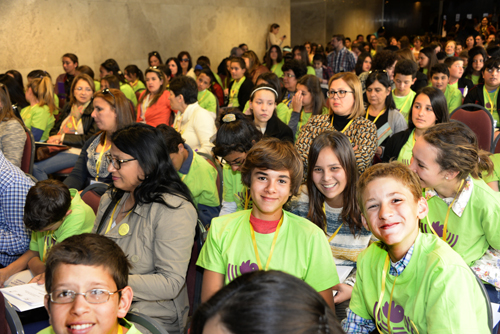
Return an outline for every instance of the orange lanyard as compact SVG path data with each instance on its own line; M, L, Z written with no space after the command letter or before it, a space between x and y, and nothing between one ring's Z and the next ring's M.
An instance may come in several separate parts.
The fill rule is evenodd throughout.
M374 125L375 124L379 117L384 113L386 109L383 109L376 117L373 121ZM369 116L369 112L370 106L367 109L366 118L367 120Z
M459 188L452 202L448 207L447 213L445 219L443 230L442 240L446 242L446 240L447 226L450 213L452 207L458 197L460 193L460 191L464 182L464 180L462 180L460 184ZM428 226L429 226L433 234L434 234L439 237L439 236L436 232L432 226L429 221L428 214L426 217Z
M328 242L331 242L333 239L338 233L342 227L343 226L343 222L332 235L328 238ZM327 222L325 218L325 227L324 230L326 234L327 232ZM323 212L325 213L325 217L326 217L326 212L325 205L323 202Z
M275 233L268 258L265 269L263 270L268 270L269 266L274 250L278 235L280 229L282 225L284 217L284 213L282 213L282 216L280 220L276 230ZM262 271L262 264L259 256L256 239L255 236L255 232L253 227L251 223L250 222L251 235L258 266L260 271L261 269Z

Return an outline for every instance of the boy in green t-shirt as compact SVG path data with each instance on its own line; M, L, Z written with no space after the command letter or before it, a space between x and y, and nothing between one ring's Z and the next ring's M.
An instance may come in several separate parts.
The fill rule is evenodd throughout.
M356 281L346 319L341 323L346 333L370 333L376 329L381 333L489 333L488 322L488 306L477 280L462 258L443 241L434 235L419 233L418 222L428 214L427 201L423 198L418 176L401 163L394 162L386 164L378 164L367 169L361 176L358 182L358 201L362 211L362 222L380 241L373 244L358 257Z
M226 284L245 273L258 270L278 270L286 272L303 280L320 293L333 310L333 300L332 287L340 282L328 242L322 230L307 220L283 210L282 208L292 195L297 194L302 179L303 169L299 155L291 143L281 141L275 138L266 138L255 144L246 156L241 172L243 182L249 189L253 203L252 209L240 211L223 217L214 218L206 241L196 265L205 268L201 300L206 301Z
M418 68L417 64L413 61L408 59L403 59L397 62L394 72L394 81L396 88L392 91L393 97L396 107L403 115L407 121L410 109L414 98L416 94L412 89L411 91L411 86L415 83L417 74Z
M462 95L458 88L452 87L449 83L450 73L447 65L443 63L439 63L432 67L430 73L432 86L442 91L445 96L447 102L448 112L450 113L462 105Z
M94 226L95 214L93 209L84 202L76 189L70 189L60 181L49 179L39 182L28 191L24 211L24 222L27 228L32 231L29 250L8 266L0 270L0 284L2 285L8 278L16 273L29 268L35 277L32 282L44 283L45 262L48 252L52 246L73 235L90 232Z
M53 247L47 258L45 307L50 317L50 326L42 330L37 334L95 333L114 333L141 334L134 325L124 319L130 307L133 297L132 287L128 286L129 271L131 265L123 251L117 244L107 237L96 234L85 233L73 236Z
M165 138L172 163L182 181L187 185L193 197L193 200L198 210L199 218L206 228L208 229L212 219L219 216L220 210L220 203L216 180L217 180L217 170L201 156L192 150L179 133L174 128L161 123L157 128L161 130Z

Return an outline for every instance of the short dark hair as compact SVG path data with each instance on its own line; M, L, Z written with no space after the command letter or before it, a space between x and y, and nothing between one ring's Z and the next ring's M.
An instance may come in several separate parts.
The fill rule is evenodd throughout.
M459 61L464 62L462 61L464 60L459 57L451 56L453 57L447 57L444 62L444 63L449 69L455 62Z
M444 60L447 56L445 52L443 51L441 51L437 53L436 56L439 62L439 60Z
M307 67L304 62L301 62L297 60L293 59L285 61L285 62L282 68L283 73L284 72L289 70L293 71L296 78L296 80L298 80L307 74Z
M178 76L180 77L175 77L170 81L169 86L169 90L173 92L176 96L183 95L184 101L187 105L192 104L197 102L198 90L196 81L192 78L187 76Z
M443 63L438 63L431 68L430 75L431 79L434 74L438 74L441 73L446 75L449 77L450 75L449 70L447 65Z
M279 332L293 334L306 333L322 333L339 334L343 332L333 312L320 295L311 287L300 279L283 272L272 271L257 271L241 275L220 290L211 298L197 309L192 320L191 334L202 334L207 322L211 319L218 318L221 325L231 333L275 333Z
M338 41L342 41L343 45L345 45L345 36L342 34L335 34L331 37L334 38Z
M172 127L165 124L161 124L157 126L158 131L159 130L163 133L167 146L169 153L178 153L179 150L178 145L180 144L184 144L185 142L185 138L184 140L179 132L178 132Z
M81 265L97 267L102 266L113 278L118 290L122 289L128 285L128 278L131 265L122 249L112 240L102 235L89 233L85 233L78 235L74 235L55 245L50 250L46 261L45 280L45 286L47 293L51 293L52 289L53 279L60 264Z
M293 196L297 194L302 181L303 171L303 166L302 161L295 147L289 141L281 141L277 138L269 137L263 139L254 145L248 152L244 163L241 168L241 179L243 184L249 188L251 187L251 177L253 170L257 168L262 169L267 169L276 171L283 170L288 170L290 174L290 190Z
M398 58L397 54L393 51L387 50L383 50L378 52L377 52L373 58L372 65L372 70L385 70L389 67L393 65L398 59Z
M61 220L65 216L71 205L71 196L68 187L60 181L51 179L37 182L28 192L26 199L24 210L24 223L28 229L35 231L39 231Z
M318 53L313 56L313 62L316 61L320 61L324 64L326 63L325 58L323 54Z
M74 54L70 53L66 53L61 57L63 58L65 57L70 59L73 63L79 63L78 57Z
M101 79L101 81L103 80L108 82L109 88L118 89L120 89L120 84L119 80L116 76L112 75L107 75Z
M85 65L80 65L82 66L77 67L76 71L80 73L81 74L87 74L93 81L95 77L94 71L89 66Z
M207 56L201 55L203 56L199 56L196 63L200 65L205 65L209 66L211 65L210 60Z
M482 70L483 74L486 69L491 69L500 68L500 57L492 57L485 62L483 67Z
M418 67L417 63L411 60L407 59L402 59L397 62L394 73L394 75L398 74L405 75L411 75L413 80L417 76Z

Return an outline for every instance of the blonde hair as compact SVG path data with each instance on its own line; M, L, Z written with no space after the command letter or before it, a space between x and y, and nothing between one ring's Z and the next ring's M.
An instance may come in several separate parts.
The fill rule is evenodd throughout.
M350 116L347 118L351 119L363 116L365 111L363 101L363 95L361 83L357 76L353 73L349 72L340 72L331 77L328 84L329 90L333 81L339 80L340 79L344 81L350 88L353 92L354 102L351 112ZM329 102L329 107L330 115L334 114Z
M48 76L44 76L46 77L33 79L28 85L28 89L32 88L31 89L34 96L38 99L38 103L40 107L47 105L49 107L49 111L51 115L57 108L54 101L54 93L53 86L51 80Z

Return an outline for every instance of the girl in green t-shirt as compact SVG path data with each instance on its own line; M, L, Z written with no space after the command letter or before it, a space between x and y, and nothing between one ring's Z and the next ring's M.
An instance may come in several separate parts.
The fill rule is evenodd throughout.
M54 95L53 86L51 80L47 75L46 77L33 79L27 86L26 99L31 105L21 110L21 116L26 127L32 131L35 141L46 141L49 136L50 131L54 125L55 119L53 115L57 108L54 101Z
M244 60L240 57L234 57L230 59L230 68L231 76L233 80L229 85L225 94L228 95L228 107L239 107L240 109L245 106L248 101L254 85L250 77L248 77L248 74Z
M484 48L479 46L476 46L469 50L468 54L469 58L467 66L464 72L463 77L472 81L476 86L482 78L481 70L484 66L485 61L488 59L486 52Z
M144 76L142 71L135 65L128 65L124 70L124 76L131 86L136 94L140 93L146 89Z
M280 47L276 45L273 45L267 52L264 59L265 66L273 73L277 75L279 78L283 77L283 73L282 68L284 62L283 61L283 57L282 52Z
M220 216L241 210L248 209L251 207L249 192L243 185L241 181L241 167L245 161L246 155L253 145L261 139L263 135L253 122L235 108L231 108L222 113L217 120L218 128L214 144L213 152L215 156L222 158L225 163L223 169L223 195L222 206Z

